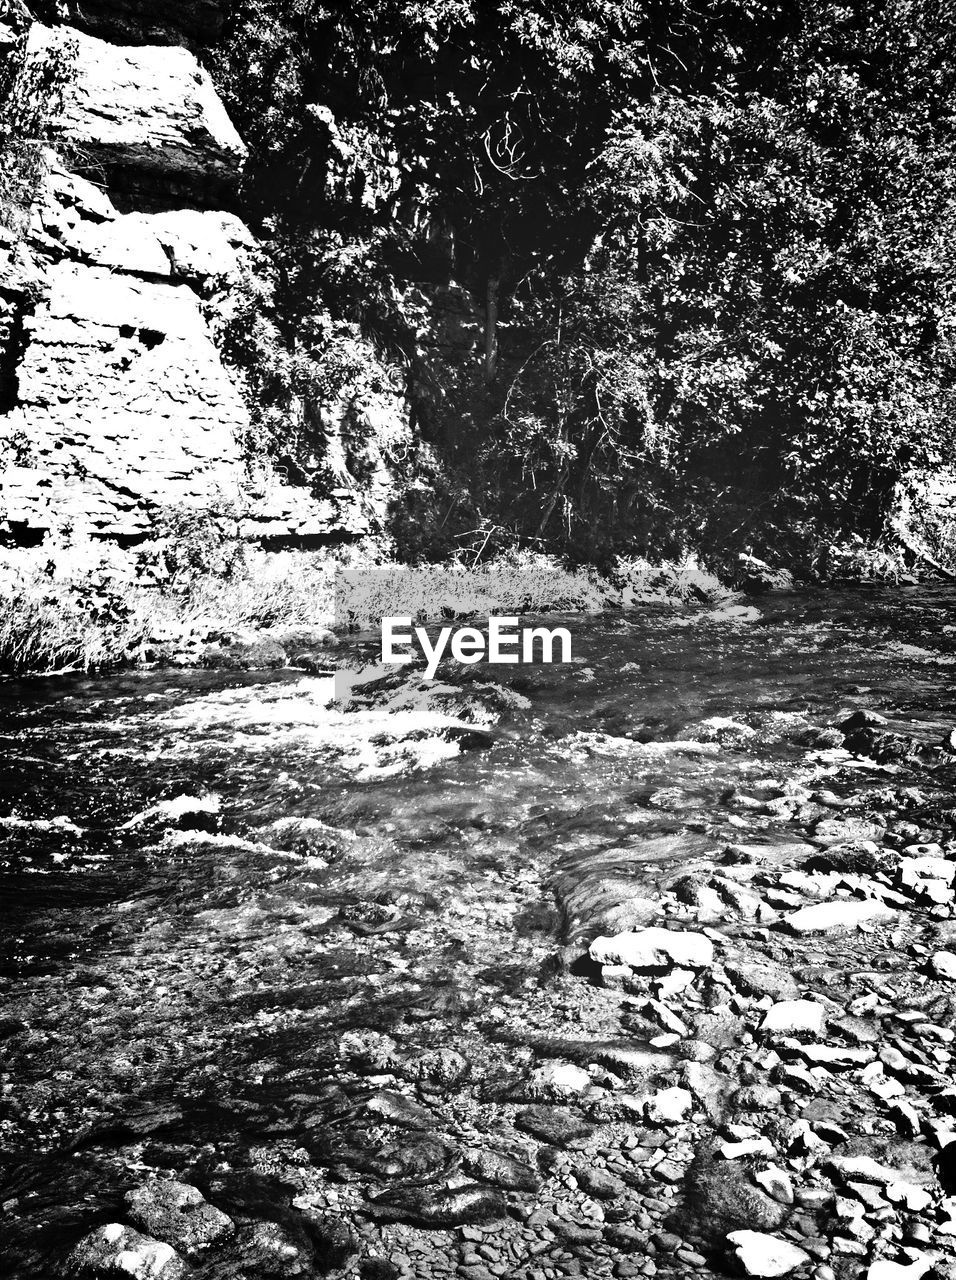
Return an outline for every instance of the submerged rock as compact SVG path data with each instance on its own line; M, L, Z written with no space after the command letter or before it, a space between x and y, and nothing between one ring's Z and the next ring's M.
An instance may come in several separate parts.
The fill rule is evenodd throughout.
M476 1183L453 1188L410 1188L387 1192L369 1202L365 1212L378 1222L402 1222L426 1228L440 1229L502 1217L506 1212L507 1206L499 1191Z
M565 1145L588 1136L591 1131L589 1126L570 1112L562 1108L543 1106L531 1106L518 1113L514 1121L518 1127L547 1143L554 1145Z
M228 1216L207 1202L195 1187L173 1180L156 1179L127 1194L125 1199L131 1221L150 1235L172 1246L189 1258L200 1256L213 1245L235 1233L234 1225Z
M462 1165L466 1172L475 1178L487 1183L510 1190L534 1192L539 1189L540 1179L531 1167L518 1159L492 1150L470 1147L462 1151Z
M314 1275L313 1260L310 1249L295 1240L284 1227L272 1222L261 1222L240 1231L240 1242L243 1273L257 1278L267 1277L271 1280L293 1280L297 1277Z
M434 1114L426 1108L401 1094L390 1090L382 1090L371 1096L366 1105L368 1110L389 1123L413 1129L427 1130L435 1127L437 1122Z

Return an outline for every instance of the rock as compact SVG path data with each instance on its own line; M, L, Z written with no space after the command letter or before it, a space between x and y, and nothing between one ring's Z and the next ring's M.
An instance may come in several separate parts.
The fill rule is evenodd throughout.
M924 1256L907 1264L902 1264L883 1259L879 1259L871 1264L867 1271L866 1280L919 1280L930 1271L936 1261L934 1257Z
M429 1229L444 1229L466 1223L481 1222L503 1217L508 1208L499 1191L477 1184L467 1184L453 1188L447 1187L405 1188L385 1192L369 1201L365 1212L375 1220L381 1222L402 1222Z
M286 665L286 655L281 645L266 636L252 639L235 638L227 643L207 646L202 655L202 666L218 670L259 670L280 668Z
M786 1171L776 1166L771 1166L765 1170L758 1172L754 1175L755 1182L761 1187L776 1201L783 1205L792 1205L794 1201L794 1190L790 1176Z
M886 1198L893 1204L901 1205L910 1212L920 1212L931 1206L934 1197L925 1189L915 1184L903 1181L886 1184L885 1191Z
M743 1086L737 1090L733 1097L733 1102L736 1109L740 1111L777 1111L781 1104L782 1098L780 1090L770 1085L755 1084Z
M120 44L150 43L176 45L209 44L221 33L225 8L220 0L155 0L147 7L135 0L102 0L95 5L85 6L70 13L70 22L75 27Z
M280 531L286 536L317 513L316 504L304 492L279 484L257 499L250 494L240 439L249 426L249 410L215 346L198 297L191 289L71 261L58 261L45 272L42 298L31 314L28 342L17 367L17 403L4 418L4 436L26 433L31 441L31 467L4 468L0 480L0 522L15 519L30 528L46 529L65 519L80 533L140 536L151 527L153 508L201 509L214 526L231 502L249 533L285 521ZM227 527L237 531L235 513Z
M811 1261L810 1255L790 1242L768 1234L747 1230L739 1230L728 1234L727 1239L733 1245L736 1258L747 1275L759 1277L776 1277L788 1274Z
M298 1277L309 1277L313 1275L313 1260L308 1251L295 1241L283 1227L273 1222L260 1222L239 1230L237 1237L241 1255L243 1271L247 1274L272 1280L294 1280Z
M625 1183L619 1178L603 1169L589 1167L574 1170L576 1178L581 1189L588 1195L599 1200L610 1201L618 1198L625 1194L627 1188Z
M689 1115L693 1106L693 1096L688 1090L677 1087L657 1091L647 1102L645 1112L649 1122L666 1125L679 1123Z
M726 1160L732 1160L751 1157L759 1155L772 1155L776 1154L773 1144L765 1136L761 1135L735 1142L722 1144L718 1149L720 1156Z
M867 709L860 709L850 714L838 723L838 728L845 733L859 728L884 726L888 723L887 719L880 714Z
M340 1216L311 1209L303 1209L302 1216L305 1227L314 1245L316 1266L321 1272L342 1269L359 1248L359 1240L349 1223Z
M591 1131L589 1126L565 1109L545 1106L531 1106L518 1113L515 1118L515 1122L518 1127L547 1143L554 1145L566 1145L577 1141L589 1135Z
M368 1111L382 1118L385 1122L412 1129L426 1130L436 1128L436 1118L434 1113L402 1094L391 1090L381 1090L370 1097L366 1104Z
M162 192L168 200L171 187L180 193L179 203L221 200L224 188L237 180L247 150L229 119L206 71L201 68L193 54L184 48L116 46L68 28L48 28L34 22L27 43L27 60L39 60L69 43L75 46L63 108L55 123L59 137L82 150L86 162L129 175L135 173L138 187Z
M698 1062L686 1062L682 1069L683 1083L713 1120L723 1114L731 1085L729 1078L706 1064Z
M851 931L863 924L889 923L899 913L874 899L861 900L839 899L802 908L784 917L782 924L790 932L800 935L820 933L839 933Z
M591 1086L591 1079L587 1071L571 1063L555 1060L544 1064L532 1073L529 1084L531 1096L552 1097L559 1097L579 1094Z
M725 971L736 988L745 994L758 997L769 996L776 1001L795 999L800 991L791 972L782 965L760 958L736 957L724 961Z
M939 951L932 956L930 962L930 971L934 977L950 981L956 981L956 953L945 951Z
M508 1155L483 1148L467 1147L462 1152L462 1166L468 1174L481 1181L510 1190L536 1192L540 1185L540 1180L532 1168L522 1161Z
M824 1007L816 1002L808 1000L790 1000L777 1002L767 1011L760 1025L762 1031L783 1034L790 1034L796 1032L807 1032L818 1036L823 1034L826 1014Z
M403 1274L403 1268L389 1259L378 1256L372 1256L362 1260L359 1265L359 1274L363 1280L398 1280Z
M728 1232L745 1229L772 1231L781 1226L787 1215L786 1208L752 1183L745 1165L718 1159L713 1145L698 1151L687 1173L683 1210L681 1215L682 1233L686 1239L698 1242L706 1249L723 1247Z
M802 1045L799 1050L800 1055L816 1066L831 1067L861 1067L874 1060L875 1054L871 1048L859 1048L836 1045Z
M896 868L896 876L900 886L912 889L918 889L924 880L939 880L951 886L956 876L956 864L940 856L914 856L901 859Z
M647 1233L623 1224L611 1223L605 1226L603 1234L606 1241L611 1248L618 1252L627 1253L643 1253L647 1244Z
M882 838L884 829L879 823L858 817L845 816L821 818L814 827L814 838L824 844L847 844L862 841L878 841Z
M68 1256L63 1267L63 1275L84 1280L97 1280L113 1276L136 1280L180 1280L188 1274L186 1264L170 1245L153 1240L130 1227L117 1223L109 1223L96 1229L81 1239Z
M739 1043L743 1030L743 1020L734 1014L728 1006L722 1005L710 1011L696 1014L693 1024L696 1038L718 1050L735 1048Z
M600 936L592 942L589 949L591 959L600 964L627 964L636 969L667 969L674 967L693 969L709 968L714 962L713 942L702 933L672 931L656 927L644 929L621 933L612 937Z
M865 1156L834 1156L827 1162L830 1170L843 1182L856 1181L863 1183L871 1183L884 1186L900 1180L898 1171L880 1163L871 1157Z
M131 1221L149 1235L170 1245L190 1259L200 1257L212 1246L235 1233L234 1224L222 1211L207 1203L196 1187L172 1180L154 1179L126 1195L125 1200Z

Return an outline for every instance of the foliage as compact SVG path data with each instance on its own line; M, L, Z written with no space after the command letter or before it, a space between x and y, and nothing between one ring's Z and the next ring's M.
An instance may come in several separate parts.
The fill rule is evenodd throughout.
M70 41L27 56L25 37L21 38L12 51L0 59L0 226L19 232L26 226L34 199L45 169L45 150L53 137L56 118L62 109L64 91L69 81L70 71L76 48Z
M685 546L764 548L881 531L900 485L953 457L956 126L956 28L947 9L919 0L841 6L822 0L731 0L719 6L647 6L624 0L585 0L574 6L469 0L361 0L345 9L308 0L243 0L233 12L216 72L253 154L244 198L266 236L274 271L255 317L253 392L271 418L268 434L321 468L325 406L347 386L360 396L364 343L403 371L421 445L398 477L409 497L396 506L396 528L410 554L431 555L440 543L497 548L515 539L600 559L619 553L676 554ZM470 290L477 328L470 351L443 348L436 311L441 290L457 280ZM417 289L434 302L429 322L408 303Z
M151 526L152 550L161 579L174 591L187 591L198 578L211 574L223 580L231 579L241 568L244 561L243 546L239 538L237 517L228 510L215 514L183 504L173 504L156 511Z

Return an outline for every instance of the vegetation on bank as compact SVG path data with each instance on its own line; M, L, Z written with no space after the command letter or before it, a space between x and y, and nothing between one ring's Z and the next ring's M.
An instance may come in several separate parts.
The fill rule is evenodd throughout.
M221 666L270 666L290 664L335 640L335 631L375 629L385 614L410 616L421 622L474 613L542 613L553 610L593 611L641 604L714 601L728 594L715 577L690 564L655 566L637 558L618 561L610 574L567 566L541 553L514 551L476 566L471 558L459 557L413 571L396 561L391 548L373 542L318 551L267 552L224 536L217 522L176 512L163 534L130 552L106 542L60 535L35 548L10 550L0 560L0 670L13 673L95 669L154 663ZM336 577L341 571L378 570L346 611L336 599Z
M371 541L313 551L265 551L226 535L217 520L176 509L157 522L157 536L129 552L107 542L58 533L39 546L0 551L0 672L11 674L101 670L158 664L223 667L315 666L343 632L375 630L383 616L410 616L418 622L441 621L450 617L614 610L661 605L713 606L731 600L734 587L761 592L793 585L788 570L743 554L718 577L692 558L655 564L640 556L618 557L602 571L540 552L515 549L477 562L473 553L411 568L396 559L394 545ZM867 545L858 539L830 547L816 582L897 582L908 573L901 551L888 542ZM362 593L351 593L347 611L336 598L336 579L342 572L375 570Z
M265 239L262 268L225 334L231 357L245 373L258 444L322 488L333 482L324 463L330 419L345 417L345 462L359 485L368 463L362 403L397 382L409 396L413 443L389 457L398 488L391 529L405 558L435 559L476 535L491 556L517 544L607 563L616 555L679 556L687 549L807 556L822 543L880 539L906 486L953 459L956 234L956 27L931 0L872 0L846 7L819 0L736 0L717 6L586 0L571 7L513 0L359 0L345 8L298 0L240 0L208 61L251 152L242 209Z

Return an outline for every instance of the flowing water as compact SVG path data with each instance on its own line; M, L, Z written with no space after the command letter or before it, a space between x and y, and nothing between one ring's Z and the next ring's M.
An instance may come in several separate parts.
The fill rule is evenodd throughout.
M169 671L0 685L0 853L2 864L3 1189L14 1274L38 1275L89 1227L115 1217L124 1193L152 1169L172 1170L208 1188L222 1169L269 1176L299 1204L358 1211L369 1188L422 1179L459 1144L499 1133L506 1099L544 1044L621 1039L586 982L566 983L582 941L622 926L656 888L731 845L791 848L806 835L787 792L796 778L849 797L856 789L915 780L835 750L817 731L857 706L876 709L912 738L934 744L956 723L956 591L947 587L768 597L751 606L566 619L574 638L574 661L558 667L443 669L445 704L374 704L339 714L328 709L329 681L295 671L239 674ZM383 1124L382 1076L440 1117L439 1154ZM236 1187L221 1194L232 1212L256 1216L255 1197ZM937 790L956 774L945 764L933 774Z

